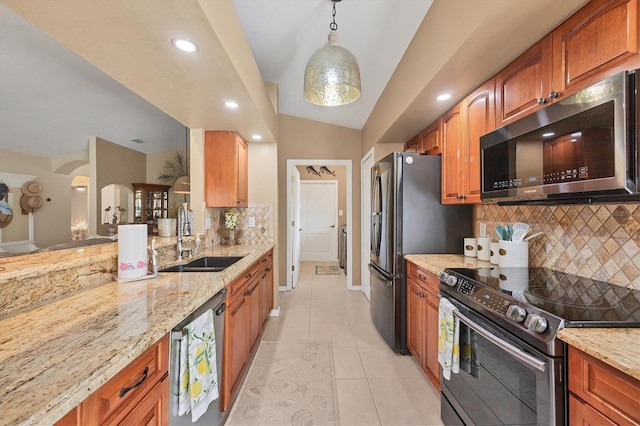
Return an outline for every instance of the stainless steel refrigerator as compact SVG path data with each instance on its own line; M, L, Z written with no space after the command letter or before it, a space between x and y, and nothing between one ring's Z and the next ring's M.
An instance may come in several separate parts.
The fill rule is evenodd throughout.
M389 155L375 164L372 170L371 254L369 268L371 275L370 309L373 321L378 331L394 351L407 354L407 291L405 254L462 253L464 236L472 236L472 206L446 206L441 204L441 157L399 152Z

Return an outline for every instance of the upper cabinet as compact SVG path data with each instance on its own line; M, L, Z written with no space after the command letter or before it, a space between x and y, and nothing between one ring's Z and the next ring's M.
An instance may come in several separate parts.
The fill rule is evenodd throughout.
M426 128L405 144L404 151L424 153L428 155L437 155L441 154L442 144L442 138L440 128L441 122L438 120Z
M567 96L580 89L621 71L640 67L639 46L640 41L639 24L639 0L593 0L565 21L552 32L553 76L553 89L559 98Z
M494 106L494 91L495 87L494 78L469 95L459 104L447 113L439 120L443 139L442 204L461 204L480 203L480 136L492 131L495 125Z
M205 199L207 207L248 207L248 148L246 142L233 131L205 131L204 153L205 169Z
M495 95L496 127L500 127L531 113L545 106L548 102L548 96L551 90L551 73L552 69L551 56L551 37L547 36L531 47L496 75L495 80Z
M640 67L639 45L640 41L639 22L639 8L640 0L592 0L539 42L534 45L496 75L496 127L500 127L535 111L549 104L621 71Z

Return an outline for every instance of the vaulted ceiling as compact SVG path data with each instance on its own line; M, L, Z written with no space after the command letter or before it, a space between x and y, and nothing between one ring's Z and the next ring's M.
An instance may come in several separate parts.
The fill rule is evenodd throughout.
M131 138L150 139L135 149L151 151L165 149L157 133L168 134L177 130L150 133L144 126L165 115L190 128L233 129L249 140L253 134L261 134L266 141L278 141L278 112L362 130L363 143L404 142L583 5L587 0L474 0L372 0L344 0L336 5L339 43L351 51L360 63L363 82L363 98L347 106L330 108L307 105L302 100L302 78L306 61L326 40L331 14L330 0L214 0L167 1L149 0L94 0L86 3L75 0L1 0L10 10L0 10L0 19L17 14L51 37L49 43L28 48L43 60L38 66L19 63L13 72L38 68L39 74L20 83L25 91L0 89L0 121L3 129L35 126L47 122L49 134L57 134L61 120L51 120L47 114L65 108L67 103L50 102L54 85L64 82L59 90L68 90L67 100L86 92L94 101L66 112L67 117L119 127L106 121L105 110L120 110L130 119L125 126L131 130L114 136L115 142L132 145ZM174 49L169 42L178 35L189 37L200 45L198 54L185 54ZM3 58L12 49L26 49L1 24L0 32ZM117 105L109 96L122 90L116 82L137 95L123 95L125 101ZM7 147L6 133L18 140L21 134L1 131L0 147ZM237 110L227 110L222 103L231 98L241 105ZM438 103L434 97L441 92L452 93L452 100ZM147 114L142 120L133 121L133 106ZM56 66L58 58L72 52L73 59ZM72 68L79 64L88 68L78 74ZM7 112L24 106L22 116ZM88 73L93 67L108 76ZM163 112L151 112L148 103ZM167 128L182 129L174 124ZM34 99L41 107L34 108Z

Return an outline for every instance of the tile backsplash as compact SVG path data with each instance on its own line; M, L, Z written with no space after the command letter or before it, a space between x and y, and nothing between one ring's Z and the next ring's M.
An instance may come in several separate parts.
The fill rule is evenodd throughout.
M542 231L544 234L530 241L529 252L529 266L545 267L640 290L640 204L626 204L574 205L544 206L513 206L479 205L475 207L476 230L481 222L487 223L487 235L496 239L495 227L500 224L512 224L517 221L528 223L532 228L529 234Z
M238 214L237 226L241 231L237 243L253 244L274 243L274 209L272 204L264 203L250 203L248 208L233 208ZM230 209L226 208L207 208L206 213L211 221L212 227L207 232L207 243L211 245L218 245L227 244L223 229L224 212ZM249 228L249 218L253 218L255 222L255 226Z

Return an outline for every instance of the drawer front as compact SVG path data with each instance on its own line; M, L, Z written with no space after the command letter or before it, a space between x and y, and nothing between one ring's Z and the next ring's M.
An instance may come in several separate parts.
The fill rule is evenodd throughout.
M109 420L110 416L119 416L128 411L139 402L168 371L169 339L168 334L161 339L132 362L125 368L81 403L81 424L85 425L102 424Z
M251 279L257 275L260 269L261 265L260 261L257 261L247 269L243 272L233 281L227 285L229 299L234 298L236 295L244 293L246 290L246 286Z
M579 350L569 347L569 390L587 403L618 424L640 424L640 381L633 378Z
M412 279L434 295L437 295L439 292L439 280L434 274L423 269L411 262L407 262L408 277Z

